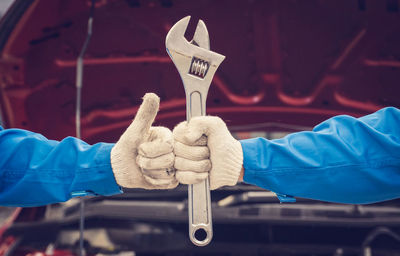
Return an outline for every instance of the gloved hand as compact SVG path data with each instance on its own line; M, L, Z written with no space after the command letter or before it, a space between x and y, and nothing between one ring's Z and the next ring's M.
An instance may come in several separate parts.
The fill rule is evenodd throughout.
M178 184L173 167L174 162L173 143L173 138L172 133L168 128L162 127L151 127L159 108L159 97L152 93L148 93L143 97L143 101L133 121L127 129L122 135L111 151L111 165L117 182L120 186L130 188L159 189L168 189L175 188Z
M174 145L176 177L179 182L185 184L191 184L198 183L207 177L209 172L210 180L210 188L215 189L227 185L234 185L237 183L243 163L243 157L242 148L240 142L233 138L224 122L219 117L205 116L200 117L194 117L188 122L182 122L176 126L173 132L175 143Z

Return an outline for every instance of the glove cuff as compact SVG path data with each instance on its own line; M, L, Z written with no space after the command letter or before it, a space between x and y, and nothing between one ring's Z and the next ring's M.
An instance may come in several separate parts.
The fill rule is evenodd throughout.
M136 164L135 162L131 163L127 163L127 161L134 161L135 157L133 151L130 157L124 156L125 151L121 149L119 144L117 144L112 148L110 157L111 159L111 164L115 179L118 184L123 187L135 188L139 188L143 187L142 182L143 178L142 178L140 173L136 172L132 169Z
M215 170L215 173L218 173L218 178L210 182L211 189L216 189L220 187L228 185L229 186L233 186L237 184L243 164L243 154L242 147L240 142L236 140L232 140L232 144L228 147L227 147L224 159L219 159L219 162L221 162L221 167L220 165L221 170Z

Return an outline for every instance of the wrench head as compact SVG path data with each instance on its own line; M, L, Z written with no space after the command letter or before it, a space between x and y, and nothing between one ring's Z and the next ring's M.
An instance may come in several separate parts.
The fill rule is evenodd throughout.
M185 33L190 20L190 15L178 21L172 28L171 28L166 37L166 49L177 69L182 79L185 89L186 94L190 94L195 91L201 94L206 95L207 92L215 72L222 61L224 60L225 56L209 50L210 46L208 31L205 24L201 19L198 23L192 40L189 43L184 36Z
M209 36L207 28L205 24L202 20L199 20L195 31L193 39L189 42L186 39L184 35L186 31L191 17L187 16L177 22L170 30L167 35L166 40L166 48L168 49L176 47L177 44L181 43L190 43L197 46L208 50L210 49Z

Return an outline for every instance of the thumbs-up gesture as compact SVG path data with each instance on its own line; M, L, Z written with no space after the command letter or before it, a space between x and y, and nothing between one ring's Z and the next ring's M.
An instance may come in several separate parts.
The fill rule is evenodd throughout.
M159 108L159 104L160 100L158 96L152 93L148 93L143 97L143 101L133 121L127 129L122 135L111 151L111 162L114 175L118 184L123 187L132 188L157 189L168 189L175 188L178 184L173 167L174 163L173 143L174 143L172 132L167 127L151 127Z

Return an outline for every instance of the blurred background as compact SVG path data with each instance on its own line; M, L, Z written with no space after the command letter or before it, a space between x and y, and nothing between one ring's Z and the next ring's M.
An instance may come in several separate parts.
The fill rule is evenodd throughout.
M4 222L11 213L13 210L12 208L2 207L0 205L0 225ZM4 0L0 1L0 17L4 17L3 16L10 6L12 4L13 0ZM0 113L0 125L2 125L2 119L1 110Z
M4 0L0 2L0 15L3 16L13 1L14 0Z
M185 94L179 75L165 50L165 36L174 23L190 14L192 18L185 35L189 41L192 37L198 20L204 20L210 35L211 50L227 56L215 75L208 94L207 114L221 116L238 139L256 137L279 138L289 133L311 129L320 122L336 115L345 114L357 117L371 113L386 106L400 107L400 13L398 0L311 0L307 1L289 0L201 0L195 1L173 0L24 0L11 1L0 0L0 119L4 127L28 129L56 140L75 135L76 79L77 58L87 37L88 17L93 16L93 32L84 59L81 117L82 138L89 143L116 141L132 119L145 92L154 92L161 97L161 108L155 124L171 127L185 119ZM371 205L347 205L327 203L299 198L295 204L280 204L274 193L245 184L212 191L214 231L214 240L209 246L201 248L191 245L187 233L187 191L185 185L171 191L126 190L121 196L86 198L86 216L85 250L90 255L358 255L400 255L399 235L400 213L399 199ZM79 203L74 199L66 203L34 208L0 208L0 218L3 222L0 232L0 255L78 255Z

